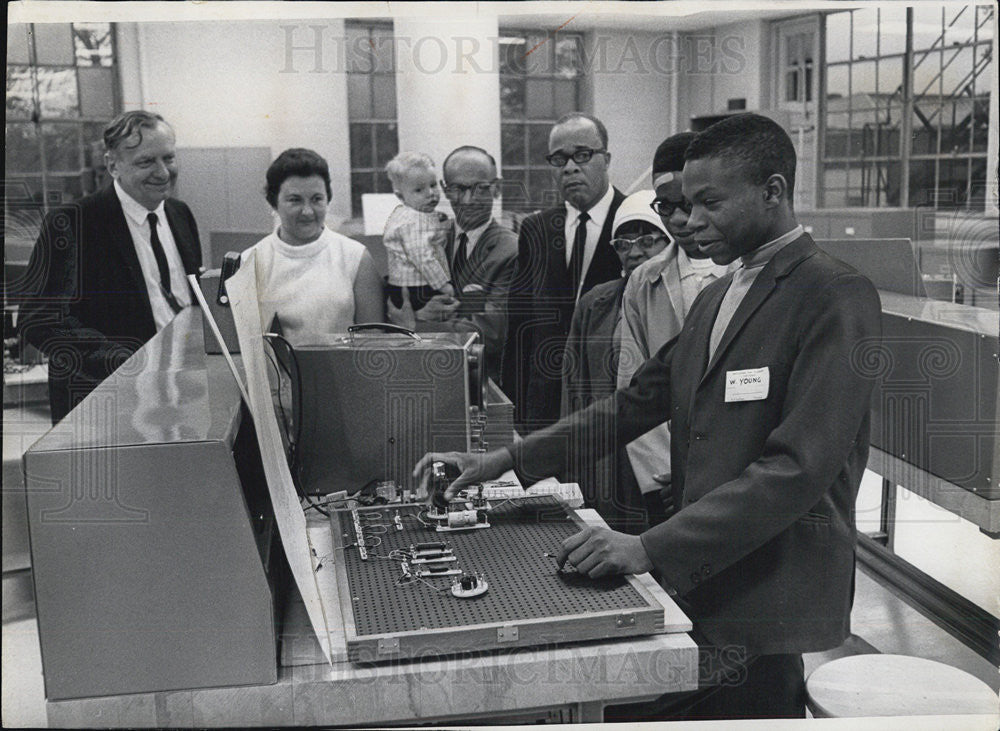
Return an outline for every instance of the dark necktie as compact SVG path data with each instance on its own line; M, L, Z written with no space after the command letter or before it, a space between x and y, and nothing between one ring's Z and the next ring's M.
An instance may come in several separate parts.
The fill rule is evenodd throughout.
M182 308L173 294L171 288L169 267L166 256L157 232L158 216L151 211L147 217L151 232L150 241L159 272L161 290L167 302L175 313L179 312Z
M453 282L457 284L461 280L465 284L465 275L468 264L467 255L467 245L468 237L466 232L462 232L459 236L453 262L453 269L452 276Z
M573 248L571 254L569 270L574 296L575 298L580 286L582 279L586 242L586 224L590 217L585 211L579 214L577 227L575 232Z

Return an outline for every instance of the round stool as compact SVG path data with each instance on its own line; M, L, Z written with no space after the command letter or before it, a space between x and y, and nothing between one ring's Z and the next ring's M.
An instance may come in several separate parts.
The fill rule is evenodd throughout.
M985 683L966 672L939 662L909 656L885 654L865 654L845 657L825 663L812 672L806 682L808 707L815 717L905 716L928 715L1000 715L1000 702L996 693Z

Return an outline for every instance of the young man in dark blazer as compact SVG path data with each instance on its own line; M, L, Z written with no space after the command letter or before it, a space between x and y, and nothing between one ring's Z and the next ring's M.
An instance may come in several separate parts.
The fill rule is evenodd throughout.
M18 323L25 338L49 357L49 392L53 424L62 418L193 299L185 275L200 270L201 252L196 223L188 206L170 198L177 176L174 132L159 114L132 110L118 116L104 131L107 165L113 184L72 204L48 212L29 262L27 291L22 294Z
M515 424L522 435L552 424L559 418L563 351L577 299L595 285L621 277L621 264L610 242L613 218L625 195L608 184L609 159L607 130L599 120L587 114L572 113L558 120L550 132L547 160L551 166L565 204L529 215L521 224L518 242L518 260L508 302L508 324L502 364L503 389L515 403Z
M847 639L853 597L855 532L853 509L868 453L870 396L874 378L868 365L880 345L880 300L870 280L820 250L796 222L792 205L796 153L786 133L774 122L757 114L731 116L700 134L687 149L682 194L693 204L688 224L701 248L719 265L741 260L741 268L706 287L695 301L680 332L637 372L629 387L509 449L481 455L445 455L464 471L451 490L515 466L524 484L560 471L579 431L610 420L624 443L670 417L674 511L666 521L635 537L603 529L586 529L564 541L558 559L593 577L656 569L694 621L696 638L703 650L698 692L663 697L653 704L608 711L608 719L804 717L803 653L832 649Z

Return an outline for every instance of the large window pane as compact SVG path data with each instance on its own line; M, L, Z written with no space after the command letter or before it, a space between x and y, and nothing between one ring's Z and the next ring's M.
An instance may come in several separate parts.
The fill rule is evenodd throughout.
M525 210L557 202L550 182L551 172L543 159L548 151L548 134L554 122L564 114L579 109L580 79L583 73L582 37L578 34L552 34L545 32L503 29L500 44L500 101L502 126L501 151L504 179L513 190L504 192L503 204L506 209ZM518 184L525 187L527 197L516 194Z
M6 143L5 156L6 172L9 183L15 173L38 173L41 168L40 148L35 125L31 123L14 123L8 122L6 126Z
M908 205L912 207L931 205L935 202L934 192L935 188L935 160L910 160L909 187L910 198Z
M878 32L877 9L873 7L868 7L853 11L853 59L867 59L874 58L877 54L877 40Z
M526 102L525 106L526 116L530 119L551 119L554 113L553 106L553 81L548 79L534 79L528 78L526 88Z
M75 59L74 45L71 24L36 23L32 25L37 59L37 63L45 65L54 65L69 66L74 65Z
M938 6L931 6L917 5L912 8L913 16L913 47L916 52L941 47L941 38L943 30L942 21L942 8Z
M968 44L974 42L975 28L975 8L971 5L953 6L945 6L944 37L944 46L949 47L960 44Z
M969 163L968 159L946 160L940 160L938 175L937 190L938 205L946 207L963 205L967 201L968 195L969 169Z
M912 124L913 134L912 153L917 155L926 154L935 154L937 150L937 121L940 116L940 108L929 104L914 105L914 116Z
M992 20L995 12L993 5L981 5L976 8L977 16L977 36L979 41L990 41L993 37L993 25Z
M850 94L850 65L845 64L828 66L827 71L827 99L846 99Z
M369 168L373 166L373 150L372 129L370 123L351 123L349 127L350 145L350 163L352 168Z
M8 65L6 73L6 112L8 118L22 118L27 119L31 117L33 108L32 93L33 82L30 67L24 66Z
M906 7L886 3L879 6L879 55L900 54L905 53L906 25Z
M973 135L972 150L985 152L988 146L989 126L989 100L987 96L986 98L978 98L973 101L973 118L972 122L973 128Z
M875 102L874 96L877 92L877 61L864 61L852 64L852 94L855 99L854 105L863 107L874 106Z
M828 63L849 60L850 56L851 24L851 12L839 12L831 14L826 17L826 57Z
M80 126L73 124L66 125L58 124L43 124L42 129L46 158L46 171L59 172L79 171L82 167L82 153L80 139Z
M578 85L576 81L562 80L556 80L554 83L554 116L558 118L569 112L576 111L579 107L577 96L577 89Z
M528 126L528 164L538 166L547 164L545 158L548 153L548 142L550 125L546 124L544 125L537 124Z
M523 124L504 123L501 127L501 148L502 152L501 159L504 168L510 165L522 166L526 161L525 156L526 146L524 134L526 129Z
M850 135L850 119L847 112L828 114L826 119L825 156L829 158L847 157Z
M878 82L877 87L879 95L882 99L890 97L896 100L902 100L903 67L905 61L901 56L893 58L883 58L878 61Z
M345 42L346 70L350 73L372 73L375 68L375 54L372 48L372 41L368 27L349 24L345 24Z
M111 67L113 58L112 33L111 25L106 23L73 23L74 47L77 66L98 66Z
M555 74L561 76L573 79L579 75L582 65L582 56L581 49L582 39L576 36L567 37L563 36L555 39Z
M361 198L364 193L375 193L374 176L373 172L351 172L351 189L352 209L355 215L361 215L362 209Z
M525 113L525 81L522 77L508 76L500 76L500 94L501 118L522 118Z
M370 119L372 115L371 86L371 75L348 73L347 78L348 108L349 119Z
M398 152L398 133L396 123L382 123L374 125L376 157L375 161L376 167L383 168Z
M79 116L79 109L76 73L74 69L43 68L37 68L38 89L41 117L46 118L66 118Z
M528 49L527 42L523 37L515 36L500 37L499 44L500 68L501 74L524 74L526 70L525 54Z
M82 126L82 140L84 155L84 166L87 168L103 168L104 164L103 155L104 151L103 140L103 130L105 126L105 122L97 122L95 123L84 123Z
M80 68L77 72L79 79L81 113L83 117L94 118L110 118L114 116L115 102L114 104L113 71L109 68Z
M394 53L394 34L392 29L381 27L372 29L371 45L374 56L374 69L376 73L386 73L391 74L395 72Z
M371 76L374 104L374 117L378 119L386 119L395 120L397 115L396 100L395 78L393 74L381 75Z
M9 24L7 27L7 41L8 45L7 60L7 64L28 64L30 61L28 39L28 24Z
M548 75L553 73L553 46L551 36L545 32L540 33L527 33L525 53L526 72L530 75Z

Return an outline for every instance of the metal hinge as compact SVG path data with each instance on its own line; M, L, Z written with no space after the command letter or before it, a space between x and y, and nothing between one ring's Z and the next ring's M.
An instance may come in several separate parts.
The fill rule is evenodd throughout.
M519 633L517 626L509 626L507 627L499 627L497 630L497 641L500 643L518 641Z
M630 613L626 613L615 616L615 624L616 628L622 628L635 626L636 622L636 618L634 614Z
M377 654L398 654L399 650L399 638L396 637L379 639L377 643Z

